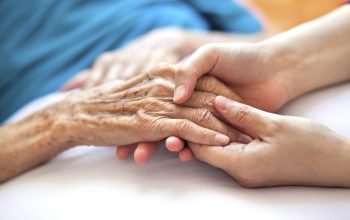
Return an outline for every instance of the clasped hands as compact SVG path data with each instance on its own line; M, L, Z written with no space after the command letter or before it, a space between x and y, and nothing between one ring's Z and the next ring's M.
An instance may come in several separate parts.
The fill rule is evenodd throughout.
M306 80L302 77L297 78L303 71L294 67L298 61L289 58L287 53L281 52L268 44L229 44L207 45L198 50L178 67L166 64L155 67L152 71L138 76L120 84L112 83L79 93L68 98L78 110L72 113L77 133L72 136L79 137L76 144L118 145L117 154L120 159L125 159L133 154L137 162L146 163L156 151L158 142L166 138L166 145L169 150L179 152L181 160L190 160L194 158L224 170L240 184L247 187L259 187L289 185L327 186L350 187L348 164L350 159L348 140L319 123L304 118L272 114L288 101L306 92L299 80ZM91 141L85 142L88 137Z
M176 87L173 102L189 107L202 108L196 118L188 118L197 124L222 133L230 137L230 144L203 144L186 138L186 143L182 140L183 136L174 135L166 139L166 145L169 150L179 152L180 159L185 160L197 159L224 170L240 184L247 187L259 187L289 185L329 186L340 186L347 187L349 182L347 175L347 164L349 160L349 144L347 140L321 124L304 118L280 115L269 113L277 110L291 99L299 95L295 84L288 82L289 76L294 74L292 62L287 69L285 64L276 65L281 57L272 59L271 54L267 53L263 45L239 44L222 44L203 47L197 51L179 67L175 71L175 81ZM117 154L120 159L127 159L133 152L136 162L145 164L155 152L158 142L144 142L117 147ZM192 127L189 132L193 137L197 135L196 127ZM217 123L224 129L213 127ZM210 77L213 75L226 83ZM184 135L181 131L177 135ZM245 63L250 66L241 65ZM167 66L171 69L176 68Z

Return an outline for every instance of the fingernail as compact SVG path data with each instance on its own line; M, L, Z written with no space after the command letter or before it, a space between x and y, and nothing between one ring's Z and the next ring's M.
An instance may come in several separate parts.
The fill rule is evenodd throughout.
M215 101L216 107L217 107L222 110L226 110L228 108L230 101L230 100L222 96L218 96Z
M231 139L227 136L222 134L217 134L215 137L215 139L217 143L217 144L224 145L228 144L230 140Z
M186 89L184 85L182 85L178 86L175 90L174 95L174 101L177 101L182 98L185 94Z
M237 142L243 143L246 144L250 143L252 140L253 139L248 136L244 134L239 134L237 138Z

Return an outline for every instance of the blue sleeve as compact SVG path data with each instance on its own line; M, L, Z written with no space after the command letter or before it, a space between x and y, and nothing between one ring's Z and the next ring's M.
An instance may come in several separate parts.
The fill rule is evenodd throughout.
M51 0L0 0L0 7L0 108L0 123L24 104L38 97L57 90L70 78L78 72L90 66L98 55L108 50L112 50L120 47L132 40L155 28L170 26L182 27L195 30L207 30L212 29L236 32L250 32L259 30L259 26L255 19L245 10L230 0L94 0L69 0L65 1Z
M210 25L210 30L219 30L228 32L243 33L254 33L258 32L262 30L262 26L252 13L251 13L234 0L219 0L215 1L211 0L187 0L198 12L207 19Z

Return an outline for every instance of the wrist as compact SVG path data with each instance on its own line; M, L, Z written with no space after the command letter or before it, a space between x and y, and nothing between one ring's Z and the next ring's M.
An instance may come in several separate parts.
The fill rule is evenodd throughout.
M50 119L52 122L52 130L51 128L50 136L54 139L59 140L60 144L58 144L62 147L62 151L73 147L79 145L79 144L76 139L76 131L75 127L78 127L74 125L76 123L73 117L71 106L67 104L68 103L64 100L52 106L54 110L51 115Z
M285 89L287 98L287 102L293 99L310 91L311 87L310 83L310 79L308 73L313 70L308 67L308 53L302 50L299 50L290 44L288 40L282 38L270 39L259 43L267 53L268 61L268 65L273 67L271 71L275 78L277 78Z

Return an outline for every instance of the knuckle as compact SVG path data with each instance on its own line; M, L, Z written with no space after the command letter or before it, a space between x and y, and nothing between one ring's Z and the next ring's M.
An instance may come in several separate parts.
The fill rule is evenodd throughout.
M173 86L171 86L163 80L159 79L155 79L154 82L153 82L149 92L149 95L157 97L171 97L173 92Z
M206 123L210 122L212 117L212 113L207 109L199 109L201 110L197 111L196 116L196 121L198 121L200 123Z
M208 95L204 97L204 101L205 107L206 108L209 110L215 111L214 110L215 96L213 95Z
M239 107L235 112L233 116L234 117L236 121L240 122L245 120L249 117L251 109L249 109L251 108L245 105L243 105Z
M175 66L169 63L163 62L159 62L158 64L152 67L150 71L149 70L150 75L155 76L167 78L173 78L175 73Z
M188 120L186 119L181 119L183 120L178 120L175 125L174 130L175 128L174 132L176 136L179 136L184 132L191 126Z
M214 87L214 83L212 79L214 78L207 76L203 76L202 78L201 76L201 81L203 82L201 82L203 87L208 89L210 92L210 89Z

